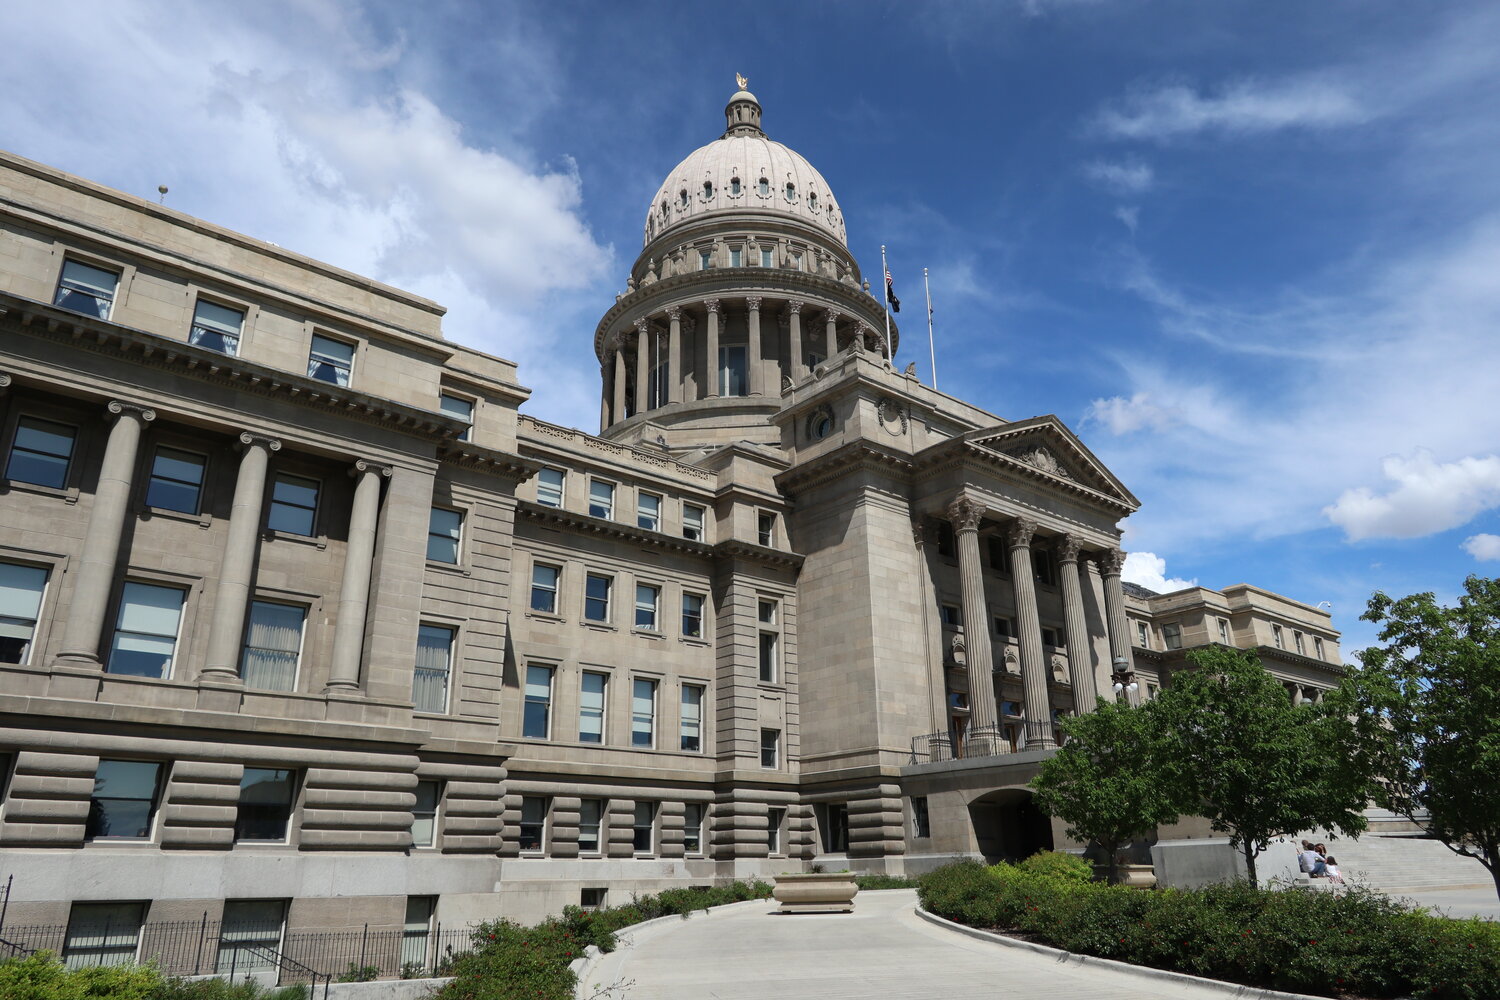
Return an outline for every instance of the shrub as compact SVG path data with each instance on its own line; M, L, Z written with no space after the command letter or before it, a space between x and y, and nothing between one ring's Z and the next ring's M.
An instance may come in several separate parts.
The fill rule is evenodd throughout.
M1055 851L1043 851L1035 854L1021 862L1017 867L1023 872L1044 877L1050 877L1072 882L1087 882L1093 879L1093 865L1081 856Z
M860 890L872 890L916 888L918 884L917 880L901 876L873 873L855 875L855 882Z
M306 1000L306 987L265 988L252 982L230 983L223 979L187 980L164 977L154 966L129 964L70 970L48 952L42 951L24 958L0 961L0 996L8 1000Z

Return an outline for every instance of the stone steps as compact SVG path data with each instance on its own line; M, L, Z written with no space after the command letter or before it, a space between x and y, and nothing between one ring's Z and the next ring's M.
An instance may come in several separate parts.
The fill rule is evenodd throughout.
M1471 886L1490 887L1494 884L1487 870L1479 862L1456 855L1438 841L1418 836L1366 834L1357 840L1342 838L1334 840L1323 833L1317 836L1307 835L1306 839L1323 841L1337 860L1339 868L1351 882L1368 885L1389 892L1404 890L1454 888Z

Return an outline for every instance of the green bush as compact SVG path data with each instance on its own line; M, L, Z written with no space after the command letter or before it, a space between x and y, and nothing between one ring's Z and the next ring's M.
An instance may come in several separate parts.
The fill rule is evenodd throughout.
M43 951L24 958L0 961L0 998L7 1000L305 1000L308 991L303 987L265 988L250 982L230 983L219 978L191 981L164 977L154 966L129 964L68 970L50 953Z
M926 910L961 923L1013 933L1069 951L1217 978L1256 987L1328 996L1348 994L1375 998L1411 996L1441 1000L1492 1000L1500 995L1500 924L1476 920L1458 921L1433 916L1357 888L1341 894L1264 890L1242 881L1195 890L1142 890L1079 880L1051 869L1062 864L1049 859L990 867L963 861L923 876L918 894Z
M860 890L873 890L917 888L918 881L907 877L873 873L856 875L855 882Z
M1026 873L1073 882L1090 882L1093 877L1093 865L1081 856L1055 851L1043 851L1035 854L1019 863L1018 868Z

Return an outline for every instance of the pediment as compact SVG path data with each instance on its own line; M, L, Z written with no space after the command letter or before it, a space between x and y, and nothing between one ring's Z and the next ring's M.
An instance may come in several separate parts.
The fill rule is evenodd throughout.
M985 428L965 435L966 443L1005 462L1014 463L1035 474L1087 489L1132 508L1139 508L1139 501L1057 417L1048 415L993 428Z

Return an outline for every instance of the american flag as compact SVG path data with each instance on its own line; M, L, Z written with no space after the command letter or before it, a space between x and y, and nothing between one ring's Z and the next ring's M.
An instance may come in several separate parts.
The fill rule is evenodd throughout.
M888 268L885 271L886 300L890 305L893 312L899 313L900 309L900 301L894 292L892 275Z

